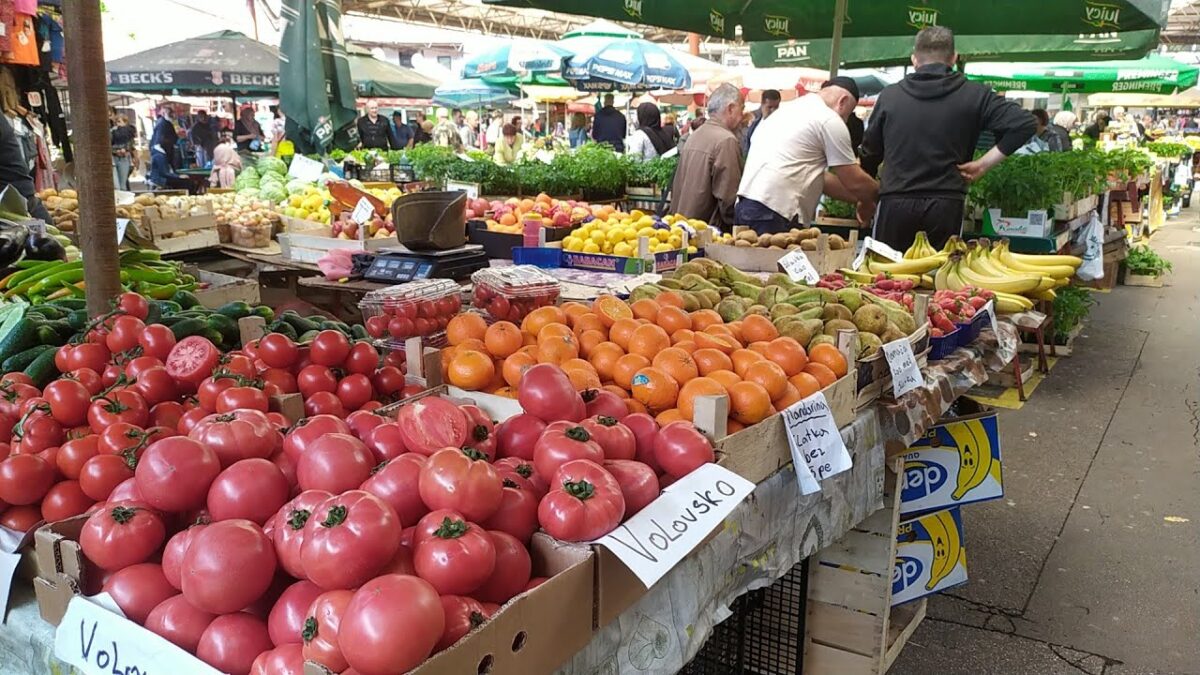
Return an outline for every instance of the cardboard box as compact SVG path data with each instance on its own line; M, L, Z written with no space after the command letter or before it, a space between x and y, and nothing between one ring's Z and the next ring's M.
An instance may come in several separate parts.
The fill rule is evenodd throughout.
M903 604L966 583L968 579L966 548L963 542L963 527L960 509L956 507L901 522L898 526L896 553L892 581L891 606Z
M1091 195L1078 199L1074 199L1072 195L1068 193L1064 193L1062 201L1054 206L1052 210L1054 220L1072 220L1093 210L1098 206L1098 195Z
M331 249L350 249L357 252L374 252L381 249L400 246L395 235L384 238L352 239L340 239L333 236L331 227L318 223L290 218L285 218L287 231L277 235L282 257L286 260L314 264Z
M988 235L995 236L1049 237L1053 234L1054 222L1046 210L1037 210L1029 211L1027 217L1021 218L1002 216L1000 209L994 208L984 209L983 218L983 232Z
M127 230L126 235L143 247L150 248L166 253L171 253L213 247L219 244L219 239L216 220L211 205L202 204L192 208L199 211L199 213L169 219L164 217L159 207L151 206L144 209L141 222L132 223L133 227ZM184 233L177 236L169 236L177 233Z
M961 410L972 411L957 417L944 418L927 430L924 436L912 444L904 455L904 478L902 485L900 509L903 517L967 504L998 499L1004 495L1001 450L998 432L998 414L996 410L961 397L957 404Z
M706 257L731 265L742 271L751 272L780 272L778 261L791 251L767 249L755 246L741 247L725 244L711 243L705 249ZM841 268L850 267L854 259L857 240L857 229L850 232L846 248L837 250L830 249L828 242L829 235L823 233L817 239L817 250L803 251L815 269L822 275L834 272Z
M38 528L34 535L34 546L37 576L34 580L35 595L42 618L50 624L58 626L72 597L83 592L89 580L89 567L78 543L79 536L88 516L81 515L64 520L46 524Z
M200 281L210 285L205 288L197 288L193 293L204 307L214 309L229 302L242 301L251 304L258 304L261 299L259 283L253 279L249 279L198 269L189 271Z
M653 254L652 258L625 257L593 253L582 253L563 250L561 256L561 265L564 267L630 275L637 275L645 273L660 273L673 270L687 260L687 254L682 250L670 251Z

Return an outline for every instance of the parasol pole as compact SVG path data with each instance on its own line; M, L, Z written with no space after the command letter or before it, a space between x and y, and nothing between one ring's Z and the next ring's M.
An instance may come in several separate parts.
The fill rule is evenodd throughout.
M842 42L843 26L846 13L847 0L836 0L835 12L831 43L830 65L829 69L831 78L837 76L839 68L841 43Z

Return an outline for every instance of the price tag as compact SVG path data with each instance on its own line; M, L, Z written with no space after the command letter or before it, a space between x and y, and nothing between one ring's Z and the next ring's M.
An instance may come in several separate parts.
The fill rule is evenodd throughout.
M546 164L552 164L554 157L554 153L546 150L540 150L535 153L534 158Z
M659 497L613 531L595 542L604 546L624 563L648 589L675 566L724 520L726 516L755 489L753 483L716 464L709 463L702 466L665 489Z
M804 252L800 249L794 249L779 259L778 263L787 273L793 281L803 281L809 284L816 284L820 279L820 275L811 263Z
M462 160L470 163L474 163L476 161L466 153L457 153L457 157Z
M116 221L116 225L117 243L120 244L123 240L128 227L131 221L127 218L118 218Z
M994 334L998 336L997 319L993 300L989 300L979 311L988 313L991 328Z
M811 494L820 490L819 481L845 471L852 467L852 460L837 427L827 401L823 393L818 392L784 409L783 418L794 465L802 494Z
M468 198L473 200L479 198L480 186L478 183L471 183L456 181L448 181L446 183L446 191L460 191L465 192Z
M903 254L897 251L885 243L874 239L868 236L864 240L864 248L872 251L894 262L903 260Z
M325 171L325 167L322 163L297 153L293 157L289 166L288 177L309 182L316 182L320 176Z
M351 219L360 225L362 225L370 221L375 215L374 207L366 197L362 197L354 208L351 214Z
M890 369L893 381L893 396L898 399L904 394L923 385L924 380L911 347L906 337L891 342L883 344L882 348Z
M66 612L55 633L53 653L56 658L77 668L86 675L109 675L119 673L147 675L152 672L187 673L197 675L219 675L218 671L161 637L85 598L77 596L71 599Z

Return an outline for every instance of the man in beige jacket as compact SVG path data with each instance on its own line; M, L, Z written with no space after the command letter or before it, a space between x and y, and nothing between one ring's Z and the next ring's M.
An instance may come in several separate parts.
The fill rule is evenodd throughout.
M708 98L708 121L690 134L682 147L672 189L671 213L678 213L690 218L705 220L714 227L728 229L734 224L734 209L742 173L742 159L740 142L735 131L742 122L744 103L740 91L730 83L721 84Z

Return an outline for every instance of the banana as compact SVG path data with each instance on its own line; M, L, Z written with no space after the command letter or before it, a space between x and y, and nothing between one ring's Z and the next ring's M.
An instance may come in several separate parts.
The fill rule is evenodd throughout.
M998 312L1007 314L1016 313L1029 310L1033 308L1033 302L1023 296L1000 292L995 292L994 305Z
M1007 270L996 265L990 256L982 252L976 252L970 259L970 268L984 276L1001 277L1013 276Z
M874 275L866 272L854 270L847 268L841 268L837 271L842 274L846 279L860 283L868 284L874 282Z
M945 510L924 518L921 521L929 533L933 549L933 559L930 572L930 578L926 585L926 590L931 590L955 569L961 555L961 544L951 510Z
M937 253L929 243L925 231L917 231L913 244L907 249L903 255L903 259L908 260L913 260L931 256Z
M1002 245L993 250L993 254L1006 266L1018 272L1034 273L1055 278L1068 278L1075 275L1075 267L1068 265L1034 264L1025 262L1009 251L1007 246Z
M947 264L948 269L946 277L946 283L945 287L950 290L958 291L968 285L961 277L960 273L961 261L955 261Z
M980 420L967 420L967 421L950 424L945 427L946 432L951 436L960 453L960 465L955 489L951 495L954 500L960 500L970 491L982 483L988 476L993 460L989 440Z
M1057 296L1056 292L1051 288L1049 289L1041 290L1031 294L1030 295L1033 299L1047 301L1053 301Z
M970 285L995 291L1000 291L1017 294L1032 292L1042 284L1042 277L1030 275L999 277L982 275L968 266L960 264L958 268L958 272L963 282Z
M920 276L920 282L916 285L920 288L925 289L935 289L934 281L934 277L928 274L924 274ZM941 267L938 268L940 271Z
M934 276L933 287L936 290L944 290L949 288L947 275L950 269L955 263L947 262L938 268Z
M924 258L886 263L867 260L867 270L874 273L884 272L892 274L901 274L920 275L935 270L947 260L949 254L938 254Z
M1009 252L1008 255L1014 259L1026 263L1036 265L1064 265L1076 268L1082 264L1082 259L1076 256L1064 255L1032 255L1015 253Z

